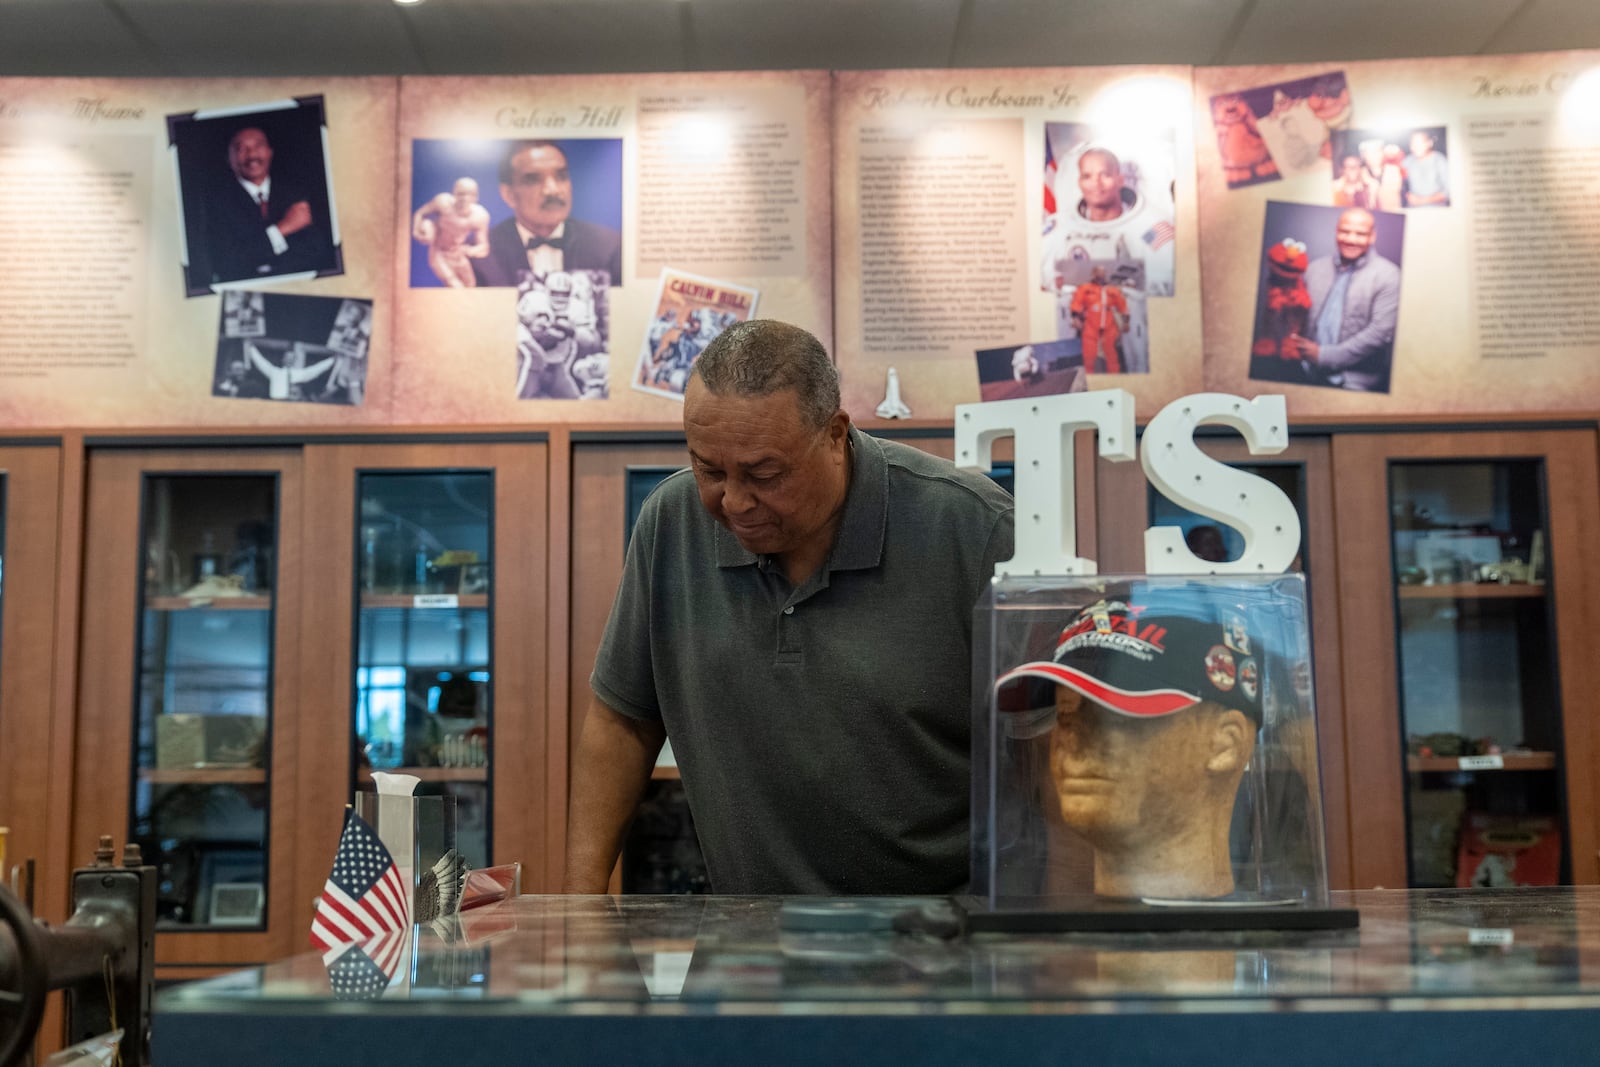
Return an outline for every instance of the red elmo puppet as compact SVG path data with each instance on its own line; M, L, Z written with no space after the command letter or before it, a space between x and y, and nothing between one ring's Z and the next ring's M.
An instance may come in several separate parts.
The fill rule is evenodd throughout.
M1308 323L1311 299L1303 277L1309 261L1305 244L1289 237L1268 249L1266 293L1259 315L1252 352L1255 357L1299 358L1284 348L1283 340L1293 334L1304 335Z

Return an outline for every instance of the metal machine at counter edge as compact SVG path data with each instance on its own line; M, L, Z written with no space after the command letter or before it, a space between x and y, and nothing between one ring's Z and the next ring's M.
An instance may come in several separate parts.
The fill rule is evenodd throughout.
M112 838L102 835L93 865L75 870L71 878L72 916L57 928L36 921L18 896L0 884L0 1067L24 1067L31 1063L32 1047L49 992L63 989L66 994L68 1044L75 1046L121 1030L121 1067L149 1067L151 1006L154 984L154 946L157 870L144 864L137 844L126 845L122 866L115 865ZM61 1062L59 1053L45 1064Z

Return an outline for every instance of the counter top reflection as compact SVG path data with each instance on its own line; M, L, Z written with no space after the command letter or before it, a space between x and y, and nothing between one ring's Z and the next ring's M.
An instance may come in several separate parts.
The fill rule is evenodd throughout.
M1111 1042L1121 1063L1171 1062L1172 1041L1185 1042L1184 1062L1249 1062L1240 1050L1294 1042L1296 1063L1345 1062L1411 1041L1430 1051L1420 1061L1489 1062L1497 1056L1587 1056L1600 1019L1600 888L1379 892L1335 894L1335 904L1360 909L1360 930L1309 934L955 935L949 906L935 898L830 900L740 897L524 897L465 914L459 926L419 929L390 984L357 1003L349 982L314 953L169 990L157 1004L156 1063L341 1063L338 1050L383 1043L386 1063L423 1063L448 1040L476 1050L542 1048L541 1062L670 1061L672 1049L697 1063L740 1062L740 1041L760 1041L764 1064L922 1057L928 1062L965 1062L967 1054L1037 1056L1090 1040ZM1220 1014L1234 1036L1218 1041Z

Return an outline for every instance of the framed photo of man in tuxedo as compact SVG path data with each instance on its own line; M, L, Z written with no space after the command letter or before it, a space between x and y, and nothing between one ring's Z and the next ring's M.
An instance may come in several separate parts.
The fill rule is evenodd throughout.
M343 274L342 242L334 205L323 97L308 96L241 108L201 110L167 116L168 139L179 191L180 257L187 296L199 296L235 286Z
M606 272L608 288L623 285L623 141L619 138L568 138L556 139L413 139L410 215L402 220L410 239L409 282L411 288L519 287L559 272Z

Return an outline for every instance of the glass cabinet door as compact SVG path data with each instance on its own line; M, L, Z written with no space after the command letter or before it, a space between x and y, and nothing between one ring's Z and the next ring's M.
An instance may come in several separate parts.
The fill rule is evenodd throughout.
M1548 569L1545 465L1536 458L1482 462L1393 462L1388 469L1402 745L1406 754L1407 854L1410 886L1421 888L1560 884L1570 882L1558 657L1553 636L1557 600L1546 580Z
M142 492L139 557L143 561L128 839L140 845L145 862L159 867L158 930L209 927L261 928L266 917L270 799L269 760L272 714L274 584L278 525L278 477L271 473L222 475L146 474Z
M1596 795L1600 739L1591 710L1600 670L1593 646L1593 606L1600 594L1595 548L1600 542L1600 472L1594 431L1526 429L1485 432L1341 434L1334 441L1345 703L1347 723L1353 887L1479 887L1592 883L1600 879Z
M472 868L491 864L489 785L492 744L491 598L493 589L492 472L410 472L358 475L359 524L355 572L359 609L356 632L354 719L357 788L371 788L371 770L404 773L423 779L415 793L455 797L458 849Z

